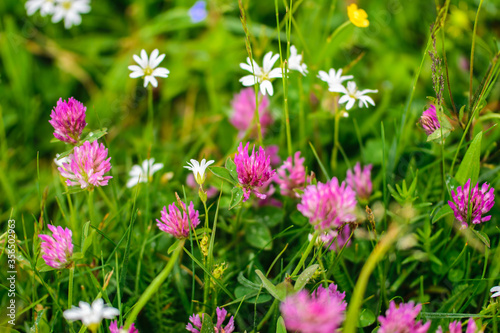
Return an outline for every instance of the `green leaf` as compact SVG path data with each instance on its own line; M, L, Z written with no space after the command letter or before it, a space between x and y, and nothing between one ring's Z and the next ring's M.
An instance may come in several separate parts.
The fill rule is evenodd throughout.
M98 130L89 132L86 137L79 141L81 142L78 143L82 144L87 141L92 142L97 140L107 134L107 128L103 128Z
M245 237L247 242L251 245L257 248L267 250L272 250L272 238L271 233L269 229L266 225L259 223L249 223L245 225Z
M240 272L238 275L237 280L239 283L248 288L256 290L260 289L260 285L251 281L244 277L243 272Z
M233 179L230 172L225 168L221 167L213 166L215 167L209 167L209 169L213 174L219 178L232 184L232 185L236 185L236 183Z
M39 257L37 261L36 267L39 272L46 272L51 271L56 269L46 264L44 259L40 257Z
M432 222L434 225L434 223L448 215L452 214L453 212L452 208L447 204L445 204L432 218Z
M73 148L71 148L71 149L64 152L60 154L57 158L57 160L59 160L69 155L73 152Z
M481 143L482 137L482 131L476 135L476 136L470 145L455 175L455 179L462 185L466 183L468 179L471 179L471 187L475 186L477 182L479 174L480 164Z
M266 293L259 293L260 285L257 290L243 286L237 286L235 289L235 294L236 298L241 299L245 296L244 302L249 303L255 304L260 304L268 302L274 298L270 295ZM257 297L258 294L258 299Z
M446 185L450 196L451 198L451 193L454 189L456 192L456 190L461 184L454 178L450 175L448 174L446 177Z
M178 240L176 240L169 248L167 252L167 254L170 254L177 248L180 241Z
M277 324L276 333L287 333L284 321L284 319L280 316L278 319Z
M358 323L359 328L360 327L366 327L371 325L375 322L376 318L376 317L372 310L365 308L361 311Z
M490 247L490 240L487 234L481 231L478 231L471 228L470 230L485 244L489 249Z
M255 219L256 221L261 223L270 227L273 227L277 225L283 220L284 216L284 210L281 208L273 206L263 206L265 207L260 207L257 214L255 214Z
M279 290L274 285L272 282L270 282L260 270L255 270L256 274L258 275L262 282L264 287L273 297L282 302L285 298L286 294L283 289Z
M226 160L225 165L225 167L229 172L231 176L235 182L238 182L238 175L236 170L236 166L232 159L229 156Z
M85 189L80 188L82 187L76 186L71 186L73 187L68 187L68 190L62 194L72 194L79 193L87 190Z
M214 326L212 319L209 315L205 313L203 316L203 321L200 333L215 333Z
M303 271L299 276L296 281L294 288L294 290L298 292L298 291L302 290L313 275L319 266L320 265L316 264L310 266Z
M231 191L231 199L229 207L229 211L239 205L242 201L244 196L243 189L240 187L235 186Z
M84 238L83 242L82 254L83 252L84 255L87 250L92 244L95 232L95 231L93 228L90 232L90 234L89 235L90 221L89 221L85 223L83 227L82 238Z

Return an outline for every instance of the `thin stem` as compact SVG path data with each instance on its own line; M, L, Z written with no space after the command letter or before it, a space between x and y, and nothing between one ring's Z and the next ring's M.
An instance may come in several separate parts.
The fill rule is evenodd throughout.
M306 136L305 123L306 123L304 111L303 94L304 94L303 89L303 79L302 75L299 75L298 81L299 93L299 134L300 146L303 151L306 149L306 142L305 138Z
M204 276L204 299L203 314L204 312L205 314L208 301L210 288L211 280L210 281L210 277L205 271ZM208 212L205 201L202 201L203 203L204 208L205 212L205 227L207 230L209 225ZM212 261L209 256L207 256L206 261L206 266L209 271L212 271Z
M71 309L73 302L72 303L73 295L74 276L75 263L72 263L71 267L69 270L69 276L68 295L68 309ZM72 327L73 325L71 322L70 326Z
M136 319L139 313L151 298L158 291L162 284L169 275L173 268L178 258L184 247L184 240L180 240L178 245L164 269L160 273L151 283L147 288L133 307L129 315L128 316L123 329L127 332L131 325Z
M316 230L304 253L303 253L301 258L298 264L295 269L292 273L291 275L294 276L300 271L304 263L312 249L314 245L319 234L319 232L320 231Z
M91 223L89 224L96 226L96 227L98 226L94 224L95 219L94 204L93 193L94 195L94 191L93 189L89 191L88 192L88 197L89 215L89 219ZM83 244L82 245L83 247Z
M153 88L150 84L148 87L148 127L147 131L149 132L147 136L145 137L149 137L152 140L154 140L154 122L153 102Z
M331 162L332 174L336 171L337 164L337 160L339 141L339 128L340 114L341 114L338 109L337 102L335 99L334 104L334 143L332 151Z

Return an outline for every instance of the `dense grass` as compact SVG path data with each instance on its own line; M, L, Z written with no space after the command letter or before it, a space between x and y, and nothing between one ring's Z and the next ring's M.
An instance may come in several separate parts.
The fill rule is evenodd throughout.
M276 285L297 269L319 263L321 270L305 287L310 291L322 283L335 282L346 295L347 304L360 304L360 312L348 306L347 323L362 325L367 333L377 327L376 316L384 314L391 300L424 303L420 319L432 321L431 332L458 318L474 317L490 332L498 332L499 303L491 299L490 288L500 284L500 231L497 204L490 212L491 220L463 231L448 207L451 186L463 185L468 177L500 187L498 112L500 91L496 78L499 72L500 6L493 1L475 1L364 1L358 5L367 11L371 26L362 29L350 24L334 33L348 18L344 1L276 1L242 1L245 18L242 25L239 4L234 0L209 1L209 16L200 23L192 23L187 11L194 1L91 1L92 11L82 16L82 24L68 30L37 14L28 17L22 1L0 1L0 208L3 250L7 244L7 220L16 219L17 249L17 326L9 326L5 314L0 317L0 330L18 332L78 332L81 323L67 324L61 313L68 308L69 270L41 272L40 233L47 233L47 223L72 228L75 252L86 252L74 270L73 305L100 297L121 311L120 322L125 322L133 306L170 260L175 239L155 226L162 208L176 201L175 192L183 201L193 201L201 216L200 238L208 234L209 257L204 257L196 239L188 239L165 282L153 294L135 320L140 332L182 332L192 312L214 315L216 306L225 307L235 318L237 332L276 332L280 306L255 272L260 270ZM216 166L224 166L227 157L233 157L241 139L229 120L232 96L243 88L238 80L247 73L238 67L247 58L249 48L259 64L267 51L280 52L285 60L291 43L297 47L309 69L307 77L291 71L286 80L275 80L270 108L274 121L261 140L247 139L263 146L278 145L281 159L301 150L307 168L321 183L334 176L343 182L347 170L358 162L371 165L374 194L367 204L374 213L374 230L363 205L358 204L358 227L348 247L334 253L317 246L307 257L308 235L314 229L297 210L298 200L275 195L283 207L259 206L256 197L230 210L231 187L209 172L205 188L223 189L220 195L207 200L207 216L197 191L185 185L189 171L183 168L189 159L214 159ZM110 151L113 180L94 191L70 194L52 159L72 147L60 142L51 142L53 129L47 120L58 99L73 96L87 107L87 127L93 131L107 127L107 134L100 139ZM354 108L339 122L337 159L333 159L335 126L332 95L316 73L334 67L353 75L360 88L378 89L373 108ZM432 79L431 50L442 59L444 108L454 129L442 144L430 141L417 123L425 107L436 97ZM161 65L171 71L152 92L153 132L148 126L148 89L142 87L142 79L129 79L132 55L157 48L167 56ZM131 167L152 156L165 166L147 183L131 188L125 187ZM0 288L2 315L9 300L7 288ZM2 286L7 286L7 268L0 273ZM217 265L228 265L223 274L213 273ZM472 146L471 142L481 132L481 141ZM108 332L108 320L98 332ZM1 254L2 263L7 262L7 252ZM303 255L304 267L296 266ZM366 292L361 291L364 273Z

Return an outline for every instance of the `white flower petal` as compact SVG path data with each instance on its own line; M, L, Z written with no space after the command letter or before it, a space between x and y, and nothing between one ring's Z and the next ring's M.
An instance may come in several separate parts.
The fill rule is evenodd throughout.
M260 85L260 90L263 95L269 94L267 95L271 96L273 95L273 87L272 83L268 80L264 80Z
M249 75L242 77L239 81L241 82L243 86L252 86L258 83L258 79L253 75Z
M170 73L168 69L161 67L154 69L154 71L152 73L153 76L162 77L168 77L169 72Z
M164 59L166 55L164 54L162 54L158 56L153 60L153 58L150 58L150 64L149 64L151 68L156 68Z

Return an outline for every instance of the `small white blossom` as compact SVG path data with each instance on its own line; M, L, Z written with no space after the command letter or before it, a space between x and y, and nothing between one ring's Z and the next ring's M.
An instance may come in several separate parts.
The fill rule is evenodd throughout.
M52 15L54 12L55 5L54 4L55 0L29 0L25 3L25 7L27 11L28 16L30 16L37 12L39 9L40 11L41 16Z
M329 91L334 92L343 92L345 89L343 85L343 82L350 79L354 79L352 75L342 76L342 68L337 71L335 71L332 67L327 74L325 71L320 71L318 72L318 76L322 81L327 82L329 87Z
M342 104L347 102L346 106L346 110L350 110L354 105L357 99L359 102L358 107L368 107L368 104L375 106L375 104L372 98L368 96L365 96L365 94L370 93L376 93L379 91L375 90L366 89L361 91L357 89L355 82L349 81L347 84L347 88L345 88L341 91L344 95L339 99L339 103Z
M64 25L66 29L70 28L74 25L79 25L82 20L80 14L88 13L91 9L90 4L90 0L55 0L56 4L54 10L52 18L52 22L56 23L64 19Z
M95 331L98 327L103 319L112 319L118 315L119 315L119 310L115 308L104 305L103 299L97 299L90 305L85 302L79 302L79 307L73 307L70 309L63 312L64 318L71 321L81 320L84 325L92 331Z
M156 67L161 63L165 57L165 53L160 55L158 49L153 50L149 58L145 50L143 49L140 54L140 57L136 55L133 55L133 58L139 66L135 65L128 66L128 69L132 71L129 76L132 78L144 77L144 87L147 87L148 83L151 83L153 87L157 88L158 84L156 77L162 77L166 78L170 72L168 69L161 67Z
M200 164L197 160L191 159L190 162L187 162L188 166L183 166L189 170L193 171L194 176L197 183L201 185L204 183L205 179L205 174L206 168L210 165L214 163L214 159L209 161L207 163L205 159L203 159Z
M272 96L274 92L272 84L270 79L282 77L282 68L273 68L274 64L279 58L279 53L273 56L273 52L268 52L263 59L263 66L262 68L257 64L255 60L251 61L247 56L247 63L240 63L240 67L244 70L249 71L252 75L247 75L243 77L239 80L244 86L252 86L258 83L260 84L260 90L263 95L269 94L268 95ZM251 67L253 62L253 68Z
M495 286L490 289L490 292L494 294L491 297L491 298L500 297L500 286Z
M290 70L294 70L299 71L302 75L306 76L307 72L308 74L307 65L303 62L302 58L302 54L298 54L296 47L293 44L290 48L290 56L288 60L288 67Z
M66 164L71 162L70 161L69 156L65 156L65 157L59 159L60 154L56 154L56 158L54 159L54 163L59 167L63 167L63 164L66 163Z
M161 163L154 163L155 159L153 158L147 160L147 159L143 161L142 165L134 165L129 173L130 178L127 183L126 186L129 188L136 186L139 182L146 183L152 178L153 174L162 169L164 165Z

